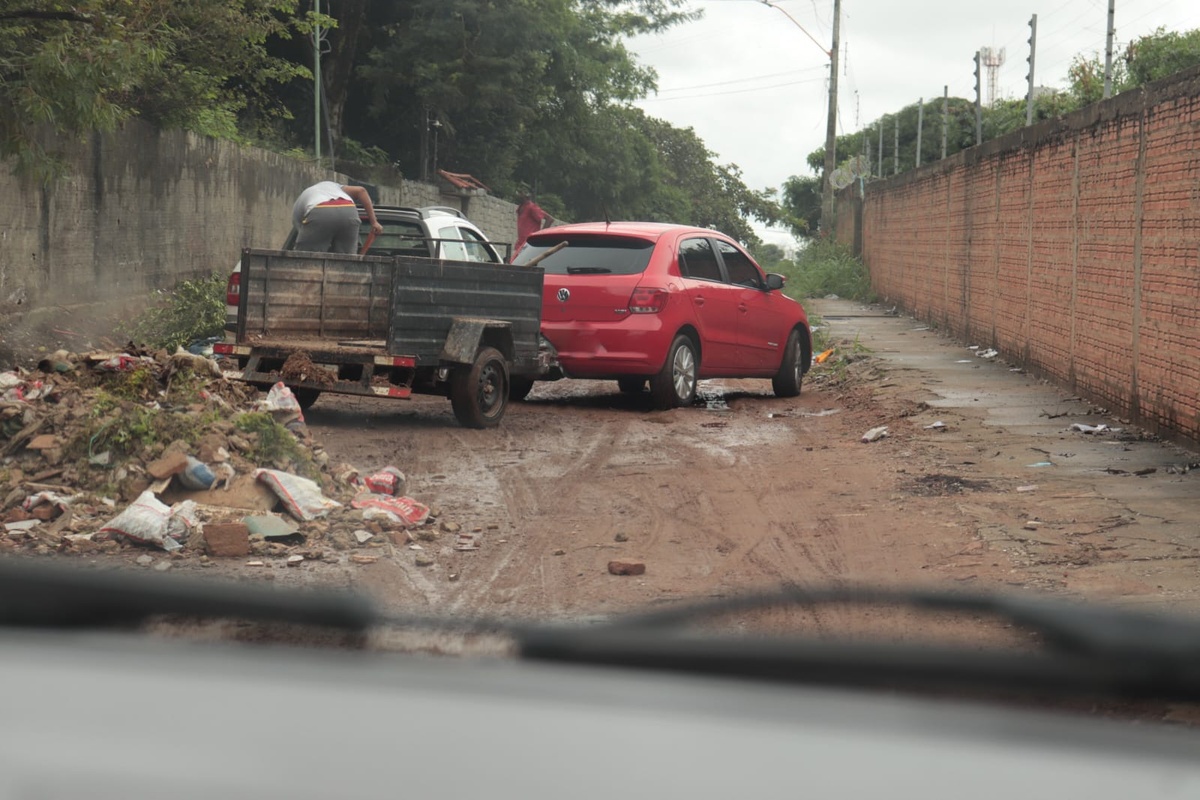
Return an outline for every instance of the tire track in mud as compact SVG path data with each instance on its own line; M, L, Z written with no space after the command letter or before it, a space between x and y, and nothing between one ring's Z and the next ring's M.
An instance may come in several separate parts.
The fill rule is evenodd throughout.
M510 434L506 460L497 450L480 453L468 447L462 447L479 471L489 471L491 479L486 491L502 509L514 534L506 544L483 542L488 553L478 561L449 605L454 612L468 607L473 610L516 603L517 608L533 607L557 617L563 612L563 593L548 585L546 560L563 558L553 555L556 538L577 519L574 513L593 474L604 472L630 423L627 419L604 421L600 426L578 427L570 431L581 435L576 443L564 446L561 436L549 459L525 458L533 449L523 444L525 440ZM533 437L546 435L539 431Z

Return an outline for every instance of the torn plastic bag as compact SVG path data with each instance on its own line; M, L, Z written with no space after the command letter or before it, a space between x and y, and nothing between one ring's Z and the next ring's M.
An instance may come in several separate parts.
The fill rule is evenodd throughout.
M324 496L318 484L309 479L281 471L261 468L254 471L255 478L269 487L277 495L287 511L301 521L310 521L326 515L333 509L341 507L340 503Z

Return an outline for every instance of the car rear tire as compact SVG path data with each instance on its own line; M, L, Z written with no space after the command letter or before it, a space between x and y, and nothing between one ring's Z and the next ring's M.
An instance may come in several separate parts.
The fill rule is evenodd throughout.
M617 380L619 389L622 393L631 394L641 394L645 388L647 379L643 377L626 377Z
M803 349L800 345L800 334L798 330L793 330L789 336L784 350L782 362L778 372L772 381L774 394L779 397L795 397L800 394L804 370L802 361L803 357Z
M665 363L658 374L650 378L650 390L653 406L658 409L666 409L689 405L694 402L699 364L694 343L688 336L680 334L676 336L668 352Z
M494 348L484 347L479 351L473 365L456 367L450 377L449 392L454 414L459 423L468 428L488 428L497 426L504 415L507 406L509 389L508 367L503 355Z
M519 402L525 400L531 391L534 385L534 380L526 377L518 376L510 376L509 381L509 401Z

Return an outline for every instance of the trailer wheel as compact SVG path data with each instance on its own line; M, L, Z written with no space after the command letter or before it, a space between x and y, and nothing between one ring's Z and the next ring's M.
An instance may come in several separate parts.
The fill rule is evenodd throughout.
M509 386L508 367L503 355L494 348L486 347L480 349L472 365L455 368L451 375L449 388L453 411L459 423L468 428L485 428L497 426L505 413L508 400Z

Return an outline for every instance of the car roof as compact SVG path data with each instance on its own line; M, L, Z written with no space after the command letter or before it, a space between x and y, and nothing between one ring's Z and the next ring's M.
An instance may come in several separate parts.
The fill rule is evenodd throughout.
M611 222L591 222L562 225L544 229L530 237L538 236L570 234L605 234L637 237L655 240L672 233L695 233L701 235L713 235L726 236L720 232L706 228L670 223L630 221L613 221Z
M451 207L441 206L412 207L381 205L373 205L377 215L392 217L408 216L420 219L428 219L436 217L453 217L465 222L470 222L463 212Z

